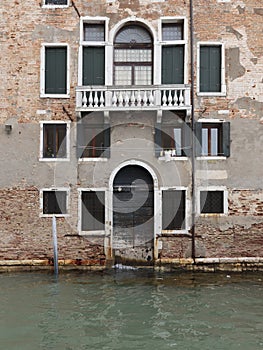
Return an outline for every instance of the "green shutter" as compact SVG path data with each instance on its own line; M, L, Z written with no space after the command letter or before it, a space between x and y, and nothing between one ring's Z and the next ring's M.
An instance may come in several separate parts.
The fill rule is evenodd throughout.
M183 125L182 129L183 135L183 155L188 156L186 157L191 157L192 147L192 136L191 123L188 123L184 122Z
M221 92L221 46L201 46L200 49L200 92Z
M196 122L195 125L195 154L196 152L195 156L201 156L202 154L202 123L200 122Z
M105 48L103 47L84 47L83 50L83 85L104 85L105 83Z
M102 156L106 158L110 158L110 137L111 131L110 124L104 124L104 151L102 155Z
M67 92L67 47L47 47L45 50L45 94L66 94Z
M230 157L230 122L226 122L222 123L222 138L223 144L222 142L223 150L223 155L226 157Z
M155 148L155 155L157 158L160 157L160 153L162 149L162 130L161 123L156 123L155 128L154 140Z
M162 84L183 84L184 82L184 45L178 45L176 46L164 46L162 49Z

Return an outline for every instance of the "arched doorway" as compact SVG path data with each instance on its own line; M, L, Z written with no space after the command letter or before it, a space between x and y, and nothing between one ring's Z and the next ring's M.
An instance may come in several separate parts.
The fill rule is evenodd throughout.
M127 165L120 169L116 175L113 182L113 229L112 246L115 259L116 262L134 261L138 262L149 263L153 262L154 228L154 192L153 179L148 170L138 165Z

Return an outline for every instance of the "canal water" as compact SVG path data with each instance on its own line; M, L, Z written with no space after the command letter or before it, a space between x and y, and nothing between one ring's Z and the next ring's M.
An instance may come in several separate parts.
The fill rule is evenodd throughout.
M31 272L23 273L0 273L0 349L11 350L36 350L40 349L73 350L120 350L155 350L159 349L206 350L242 350L263 349L263 274L226 274L158 273L147 270L128 270L119 269L105 272L62 272L56 280L52 274Z

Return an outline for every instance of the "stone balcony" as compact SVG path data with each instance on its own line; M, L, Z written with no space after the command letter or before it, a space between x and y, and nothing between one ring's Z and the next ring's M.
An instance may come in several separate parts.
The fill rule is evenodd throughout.
M97 111L95 110L112 111L139 110L167 110L190 109L190 85L149 85L147 86L81 86L76 88L76 110L80 112L83 111Z

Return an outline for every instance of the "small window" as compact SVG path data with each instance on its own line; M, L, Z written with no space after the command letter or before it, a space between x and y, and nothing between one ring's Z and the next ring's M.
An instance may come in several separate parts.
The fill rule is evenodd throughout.
M68 73L68 51L67 46L55 46L44 46L44 56L42 59L42 71L41 69L43 75L41 79L41 95L44 97L52 96L50 97L67 97L69 92Z
M81 194L81 231L99 231L104 230L105 222L105 191L82 191Z
M82 118L78 123L77 131L78 147L78 158L109 158L110 146L110 125L104 123L104 119L102 114L96 113L92 113L92 115L88 115Z
M199 92L202 93L216 94L225 92L225 88L223 86L223 62L223 54L222 45L205 45L201 44L199 47Z
M68 0L44 0L44 5L48 5L63 6L68 6Z
M41 122L41 133L40 138L41 142L40 149L40 158L50 160L56 160L65 159L69 158L69 123L67 122L55 123L51 123Z
M105 41L105 26L104 24L90 23L84 23L84 41L88 41L103 42Z
M198 141L197 144L197 156L219 156L230 157L230 122L203 122L201 123L196 123L196 136Z
M67 191L57 190L43 190L43 206L43 214L46 215L63 215L67 214Z
M178 22L173 23L163 23L162 26L162 40L165 41L170 41L183 40L183 22Z
M171 230L173 231L178 230L183 230L186 228L185 221L185 217L186 205L185 207L186 199L186 190L176 190L171 189L167 190L162 190L162 228L164 231Z
M211 191L200 191L200 212L206 214L220 214L224 213L224 191L220 191L216 190L215 191L209 190Z

